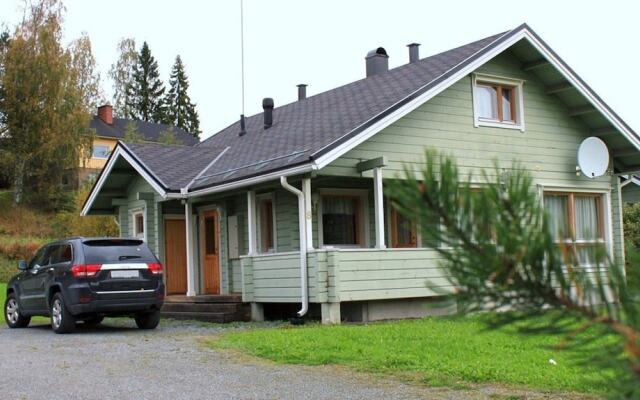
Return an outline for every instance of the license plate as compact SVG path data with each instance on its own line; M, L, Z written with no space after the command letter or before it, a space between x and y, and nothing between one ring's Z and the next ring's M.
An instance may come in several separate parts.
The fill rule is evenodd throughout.
M111 278L125 279L138 278L139 278L139 271L137 270L112 270L110 274Z

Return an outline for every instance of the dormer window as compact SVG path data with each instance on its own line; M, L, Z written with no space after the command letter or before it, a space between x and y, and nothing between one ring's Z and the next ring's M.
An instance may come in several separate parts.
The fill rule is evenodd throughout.
M473 81L474 126L485 126L518 129L524 131L523 111L523 81L478 74L473 74Z

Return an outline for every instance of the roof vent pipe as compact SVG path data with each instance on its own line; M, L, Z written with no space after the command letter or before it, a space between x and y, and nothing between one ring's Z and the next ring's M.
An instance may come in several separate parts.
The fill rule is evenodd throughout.
M386 50L382 47L377 47L379 48L369 51L365 58L366 62L366 77L370 77L388 71L388 57Z
M272 98L264 98L262 104L262 105L264 112L264 129L266 129L270 128L273 124L273 116L274 102Z
M246 134L245 118L244 114L241 114L240 119L240 131L239 136L242 136Z
M407 45L409 49L409 63L413 63L418 61L419 59L419 48L420 44L418 43L412 43Z
M298 89L298 100L302 100L306 99L306 89L307 85L305 84L299 84L297 85Z

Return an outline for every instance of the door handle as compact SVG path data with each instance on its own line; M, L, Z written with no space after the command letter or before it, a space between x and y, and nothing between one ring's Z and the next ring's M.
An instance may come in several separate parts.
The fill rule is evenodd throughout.
M48 272L50 272L54 271L54 268L50 268L49 267Z

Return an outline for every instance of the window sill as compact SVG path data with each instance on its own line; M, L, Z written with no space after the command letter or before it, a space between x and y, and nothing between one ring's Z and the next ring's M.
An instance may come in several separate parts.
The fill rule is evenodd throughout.
M476 122L476 127L484 126L485 127L490 127L508 129L519 130L524 132L524 125L520 124L508 122L502 122L495 120L488 120L478 119Z

